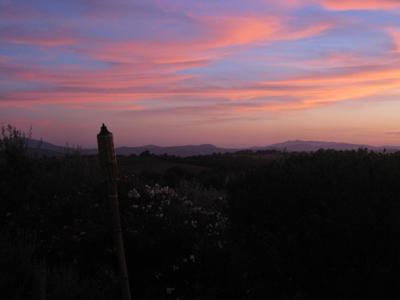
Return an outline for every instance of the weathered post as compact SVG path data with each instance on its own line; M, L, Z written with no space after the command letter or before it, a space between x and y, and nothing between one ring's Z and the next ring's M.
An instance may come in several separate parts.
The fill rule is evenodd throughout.
M123 300L131 300L130 288L124 248L120 216L119 208L117 183L118 179L118 173L117 164L113 141L113 137L112 133L108 131L107 127L103 123L100 132L97 136L99 157L101 166L107 183L107 188L109 201L112 214L112 220L114 244L114 250L117 256L120 282Z
M40 300L46 300L47 292L47 270L46 263L43 261L35 265L34 274L36 280L38 297L36 297Z

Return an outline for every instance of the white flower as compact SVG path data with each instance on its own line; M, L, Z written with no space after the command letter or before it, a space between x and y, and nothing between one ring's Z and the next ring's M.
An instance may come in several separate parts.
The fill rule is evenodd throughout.
M197 228L197 221L195 220L191 220L191 225L193 228Z
M133 189L129 191L128 194L128 198L130 198L139 199L141 196L136 189Z
M193 202L189 200L185 200L183 203L188 206L192 206L193 204Z
M219 248L222 249L223 247L223 245L221 241L217 241L219 242L217 243Z

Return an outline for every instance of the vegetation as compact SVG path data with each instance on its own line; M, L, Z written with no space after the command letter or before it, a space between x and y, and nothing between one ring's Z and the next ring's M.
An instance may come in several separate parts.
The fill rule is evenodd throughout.
M121 172L119 186L121 211L131 288L134 299L390 299L400 288L400 154L376 153L360 150L356 151L320 151L313 153L246 152L184 158L166 156L144 155L118 158ZM72 152L63 157L41 157L30 154L26 146L26 135L9 125L2 128L0 140L0 287L2 299L46 299L83 299L120 299L112 246L110 218L105 192L96 157Z

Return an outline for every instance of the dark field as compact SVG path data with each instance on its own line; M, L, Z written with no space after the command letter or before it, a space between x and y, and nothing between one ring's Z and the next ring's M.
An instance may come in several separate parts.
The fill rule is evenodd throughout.
M397 299L400 292L400 153L375 153L364 150L339 152L326 150L313 153L243 152L184 158L143 154L138 156L118 157L120 173L119 196L132 299ZM3 131L0 143L0 299L120 299L109 212L104 184L96 156L85 156L75 153L56 158L29 155L21 132Z

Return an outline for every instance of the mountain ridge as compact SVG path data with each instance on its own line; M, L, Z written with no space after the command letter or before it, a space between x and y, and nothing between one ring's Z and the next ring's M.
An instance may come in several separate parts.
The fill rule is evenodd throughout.
M138 155L148 150L151 154L161 155L166 154L179 156L183 157L201 155L208 155L216 153L231 153L246 150L256 151L271 150L294 152L313 152L322 149L330 149L339 151L365 149L378 152L394 152L400 150L400 146L373 146L365 144L356 144L340 142L312 141L300 140L290 140L283 142L259 147L237 148L224 148L216 146L212 144L187 145L175 146L169 146L147 145L131 147L125 146L116 147L116 153L119 155L129 155L133 154ZM66 146L64 147L46 142L33 139L28 139L28 148L33 152L54 156L60 156L76 150L84 154L96 154L98 149L90 148L77 148Z

